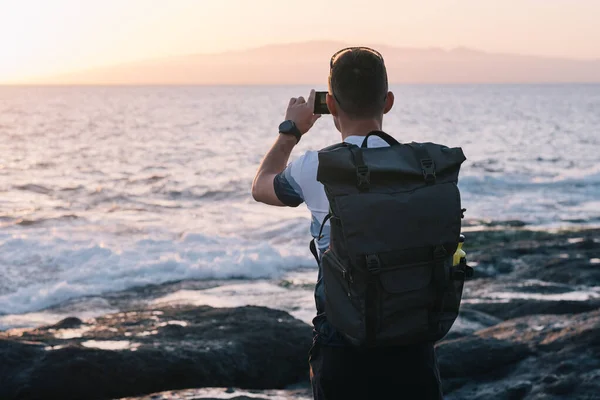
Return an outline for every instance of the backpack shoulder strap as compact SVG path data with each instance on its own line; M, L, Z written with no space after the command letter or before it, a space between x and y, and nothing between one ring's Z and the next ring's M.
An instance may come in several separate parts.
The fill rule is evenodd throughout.
M318 251L316 246L315 241L318 240L322 239L322 235L324 227L326 223L330 218L331 220L332 214L328 213L324 219L321 226L319 233L317 237L310 241L309 248L317 263L318 265L320 262Z

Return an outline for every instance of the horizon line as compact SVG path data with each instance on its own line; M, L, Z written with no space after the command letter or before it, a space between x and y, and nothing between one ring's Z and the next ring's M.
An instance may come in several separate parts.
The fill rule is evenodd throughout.
M151 83L125 83L105 84L83 83L0 83L0 88L19 87L17 88L30 87L48 87L52 88L69 87L135 87L188 87L192 86L199 87L291 87L293 86L318 88L324 85L306 84L283 83L279 84L269 83L262 84L258 83L237 84L233 83L221 83L211 84L191 83L187 84ZM600 81L580 82L576 81L554 82L549 81L547 82L465 82L458 83L454 82L436 82L390 83L390 85L399 86L561 86L568 85L575 86L600 85Z
M279 46L281 47L308 44L337 44L346 47L349 43L345 41L325 40L316 40L295 41L276 43L270 43L242 48L219 51L186 53L135 59L128 61L117 61L110 63L93 65L76 69L71 69L48 74L31 76L25 78L21 78L12 83L4 83L0 82L0 86L13 85L29 85L25 81L40 80L102 69L107 69L144 63L198 56L217 56L235 53L240 53ZM414 46L400 46L389 44L373 44L368 44L376 49L379 48L387 48L401 50L427 50L440 51L446 53L451 53L458 50L464 50L487 55L498 56L509 56L528 57L554 60L558 60L582 62L600 62L600 57L590 58L571 57L555 55L538 55L526 53L494 52L477 48L459 45L454 47L432 46L426 46L422 47Z

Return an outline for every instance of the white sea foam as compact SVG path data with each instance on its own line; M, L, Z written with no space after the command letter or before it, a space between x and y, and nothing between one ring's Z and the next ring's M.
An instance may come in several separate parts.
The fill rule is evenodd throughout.
M140 346L140 343L133 343L129 341L122 340L110 341L105 341L89 340L81 343L84 347L101 349L104 350L133 350Z
M144 239L136 241L121 241L117 238L106 237L98 244L98 237L85 240L65 240L61 237L45 236L31 234L25 238L15 238L5 234L0 241L0 258L3 270L8 279L4 281L5 287L0 295L0 314L14 314L32 312L72 298L95 295L111 291L117 291L136 286L188 279L222 279L235 278L252 279L277 277L287 270L304 266L309 267L315 264L304 248L290 248L284 249L265 243L244 241L234 238L210 237L200 234L190 234L175 240Z

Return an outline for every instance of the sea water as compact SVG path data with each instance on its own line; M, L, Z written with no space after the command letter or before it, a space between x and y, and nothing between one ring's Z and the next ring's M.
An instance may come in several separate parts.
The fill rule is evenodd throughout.
M301 302L303 307L285 306L306 321L313 306L309 289L294 298L280 292L274 281L286 275L306 283L316 279L316 268L307 247L309 215L303 205L295 209L271 207L255 203L250 196L251 181L263 156L273 142L290 96L308 95L310 87L238 87L0 87L0 317L0 329L44 322L54 314L40 311L70 299L88 298L131 288L174 281L215 280L221 284L191 301L220 304L216 299L228 299L224 305L241 305L245 302L268 305L272 299ZM429 141L462 147L466 155L459 184L467 218L499 221L520 220L538 228L600 224L600 85L454 85L392 86L396 96L395 108L385 117L384 129L402 142ZM292 159L311 149L319 149L340 140L330 116L323 116L294 150ZM102 302L92 301L78 313L107 311ZM163 296L164 301L177 299L177 292Z

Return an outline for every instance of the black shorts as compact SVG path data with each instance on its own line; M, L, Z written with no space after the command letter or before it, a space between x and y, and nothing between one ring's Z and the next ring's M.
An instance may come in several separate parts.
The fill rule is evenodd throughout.
M391 347L372 349L361 349L354 347L327 346L315 341L309 357L311 384L315 400L359 400L399 399L438 400L442 399L441 383L433 343L404 347Z

